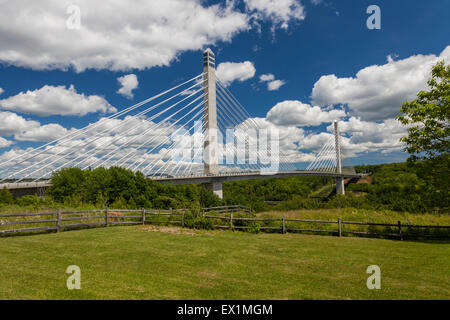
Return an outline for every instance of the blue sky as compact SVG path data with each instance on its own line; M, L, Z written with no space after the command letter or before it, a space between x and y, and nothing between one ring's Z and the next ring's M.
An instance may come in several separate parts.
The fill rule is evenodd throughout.
M300 129L297 141L290 141L291 148L297 147L300 158L318 151L310 145L315 141L319 144L323 141L319 133L326 133L331 121L329 111L340 110L346 114L341 118L343 135L347 138L353 164L403 161L406 156L397 140L405 131L392 119L402 100L411 99L417 90L425 88L426 72L434 62L450 54L450 50L444 51L450 43L450 8L448 0L418 1L295 0L271 1L237 0L233 2L207 1L194 1L196 7L185 7L195 13L220 5L211 18L199 23L198 30L193 28L192 43L180 44L170 42L178 40L156 37L149 43L145 43L145 36L153 37L149 29L139 29L144 20L157 19L158 11L147 14L138 4L129 6L119 20L117 15L124 8L118 7L110 13L99 4L93 5L86 1L61 1L61 8L56 8L48 1L42 1L32 17L23 21L21 27L18 21L30 14L27 1L0 1L0 93L0 112L14 113L25 121L20 128L3 129L0 153L7 159L4 153L10 150L38 146L72 128L80 128L106 115L94 109L85 114L62 114L57 111L45 115L29 106L17 106L31 100L15 99L19 94L41 89L45 86L55 87L64 86L67 91L72 84L78 95L101 97L103 102L120 110L201 73L202 51L209 46L216 53L216 65L226 62L233 62L244 80L230 78L228 87L246 108L252 117L262 118L286 130L290 127ZM69 15L64 11L70 3L79 6L84 34L75 30L59 30L58 23L48 23L49 19L64 21ZM144 33L131 42L132 52L108 39L112 33L123 31L127 23ZM138 87L132 91L132 98L116 93L121 88L117 78L134 73L138 81ZM381 10L381 30L369 30L366 25L368 5L378 5ZM36 128L56 123L62 127L38 139L27 139L27 123ZM268 90L268 81L261 81L260 76L269 74L284 83L276 90ZM79 54L80 46L100 57L86 62ZM158 52L157 58L129 58L140 50L146 53ZM223 19L223 26L211 33L207 30L214 19ZM326 120L308 126L309 117L322 117ZM98 46L86 40L93 35L98 36ZM372 66L364 77L358 78L356 73ZM249 61L255 71L245 69L241 63ZM170 22L172 17L166 16L168 11L162 10L160 16ZM297 118L291 123L285 122L291 112ZM161 22L163 32L171 32L173 26L167 27ZM272 110L271 117L265 118L270 110L284 101L276 110ZM122 65L114 66L123 56L127 57ZM392 89L384 95L379 86ZM110 60L101 61L102 55L110 55ZM48 18L37 19L40 12ZM34 99L33 94L28 94L26 99Z

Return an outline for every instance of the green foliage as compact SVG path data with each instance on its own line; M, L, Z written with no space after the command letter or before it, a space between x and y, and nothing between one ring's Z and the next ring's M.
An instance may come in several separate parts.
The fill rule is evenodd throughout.
M8 189L4 188L0 190L0 205L9 205L13 203L14 201L13 197L11 193Z
M213 229L213 224L211 219L208 219L204 217L199 214L191 213L187 213L185 216L185 227L195 229L204 229L209 230Z
M408 162L415 170L418 176L425 182L422 188L422 193L426 195L421 199L423 207L448 210L450 206L450 174L449 170L450 160L449 150L450 146L450 124L449 120L450 110L450 66L441 61L432 68L432 78L428 81L429 91L420 91L417 95L417 99L410 102L405 102L401 109L402 114L397 117L400 122L408 126L408 135L400 139L407 144L405 149L410 155Z
M443 61L436 63L432 70L432 76L428 83L430 91L420 91L417 95L417 99L410 102L405 102L401 108L402 114L396 117L403 124L409 126L407 135L400 140L406 143L406 151L410 154L413 161L420 159L432 159L444 155L448 156L450 144L450 127L449 123L450 107L450 65L445 65Z
M54 173L51 179L52 186L46 193L58 202L78 207L84 204L92 204L102 208L106 206L122 209L157 208L163 209L176 208L191 208L198 211L200 207L220 205L222 201L213 193L202 186L190 185L164 185L146 178L141 172L136 173L119 167L112 167L108 169L102 168L83 170L76 168L67 168Z

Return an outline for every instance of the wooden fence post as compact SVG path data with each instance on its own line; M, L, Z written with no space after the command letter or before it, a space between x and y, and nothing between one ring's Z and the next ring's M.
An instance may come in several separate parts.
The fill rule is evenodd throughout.
M338 234L340 238L342 235L342 231L341 218L338 218Z
M283 216L282 221L282 233L285 234L286 232L285 219Z
M58 208L57 213L57 232L59 233L61 230L61 210L62 209Z
M182 222L181 220L182 224L181 222L182 228L184 228L185 218L185 210L183 210L182 215Z
M401 225L401 221L398 221L398 225L400 240L403 240L403 237Z
M146 225L145 224L146 213L145 208L142 208L142 225Z
M105 227L108 227L109 225L109 210L107 206L105 209Z
M233 230L233 213L230 213L230 230Z

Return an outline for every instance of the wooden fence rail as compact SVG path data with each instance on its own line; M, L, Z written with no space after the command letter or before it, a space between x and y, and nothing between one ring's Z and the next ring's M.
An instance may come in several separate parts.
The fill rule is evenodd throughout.
M278 231L282 233L293 232L307 232L337 234L339 237L345 234L395 237L401 240L406 236L410 235L410 230L415 228L420 229L450 229L450 226L401 224L400 220L396 223L382 223L351 221L344 221L339 218L335 220L294 219L286 218L268 218L236 217L232 214L237 211L246 212L251 208L237 205L235 206L212 207L203 209L202 217L214 220L212 224L214 228L235 230L246 230L256 227L245 223L254 222L263 224L258 226L258 230L265 230ZM59 232L69 229L85 227L107 227L112 225L151 224L176 224L185 227L185 216L187 209L173 209L159 210L155 209L127 210L107 208L103 210L64 211L33 213L0 214L0 228L4 226L15 226L36 224L36 226L0 230L0 234L10 234L39 231L54 231ZM374 227L388 227L388 232L375 232L371 230L366 231L346 230L345 225L350 225ZM293 227L290 222L296 223L336 225L336 229L320 229L314 226L305 228ZM229 216L210 215L206 213L213 211L218 212L222 210L228 210ZM3 218L27 218L44 217L38 220L17 220L13 221L3 220ZM264 222L270 223L279 222L279 226L264 225ZM158 216L169 218L164 220L153 219ZM38 226L43 223L54 224L49 226ZM445 233L445 237L449 237L450 232ZM428 235L420 235L427 237Z

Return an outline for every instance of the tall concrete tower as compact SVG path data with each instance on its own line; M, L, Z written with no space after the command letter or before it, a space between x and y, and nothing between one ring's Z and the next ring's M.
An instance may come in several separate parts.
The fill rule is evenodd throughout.
M216 94L215 58L214 54L211 49L207 48L203 54L203 81L205 97L204 98L204 112L206 125L204 147L203 151L204 169L205 175L218 175L218 134L217 117ZM213 191L219 198L223 199L222 183L220 178L216 178L210 183L206 184L206 187Z
M334 121L335 146L336 156L337 174L342 174L341 153L340 136L338 124L338 121ZM343 176L339 176L341 177L336 178L336 193L344 195L345 193L344 184L344 180Z
M204 77L203 75L204 91L205 95L204 100L204 112L206 125L204 147L203 153L204 157L204 173L208 175L211 174L218 175L218 134L217 117L216 94L215 58L214 54L211 49L207 48L203 54L203 69Z

